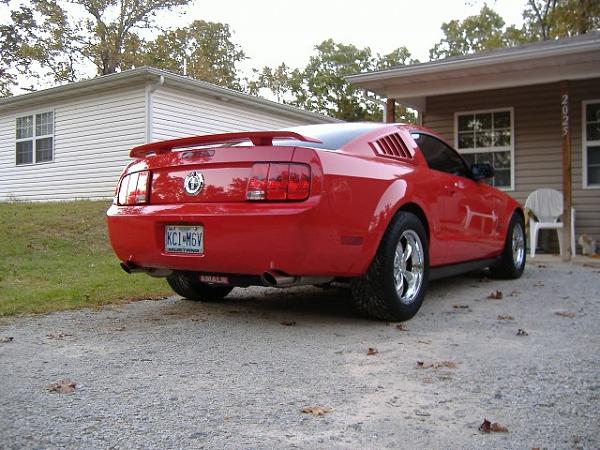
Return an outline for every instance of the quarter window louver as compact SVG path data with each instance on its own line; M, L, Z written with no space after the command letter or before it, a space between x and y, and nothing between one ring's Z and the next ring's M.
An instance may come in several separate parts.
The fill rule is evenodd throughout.
M387 136L385 136L371 143L370 144L376 154L387 157L403 159L412 159L412 155L408 150L398 133L394 133Z

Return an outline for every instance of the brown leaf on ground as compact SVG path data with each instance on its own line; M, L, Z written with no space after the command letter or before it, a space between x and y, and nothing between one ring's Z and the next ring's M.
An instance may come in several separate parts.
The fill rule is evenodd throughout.
M555 316L556 315L569 318L573 318L577 315L576 314L572 312L558 311L560 312L555 312Z
M492 423L490 428L492 432L508 432L508 428L496 422L495 422L493 423Z
M64 339L65 337L72 336L72 334L61 332L55 332L53 333L48 333L47 336L49 339L53 339L60 340Z
M281 321L280 324L284 326L294 326L296 325L296 321Z
M498 315L497 318L497 320L512 320L514 319L513 316L509 315Z
M492 299L499 300L503 298L503 294L501 291L497 290L489 294L488 296L487 299Z
M537 267L540 268L545 268L548 267L544 264L538 264Z
M369 356L378 354L380 352L375 348L368 348L367 355L369 355Z
M453 308L456 309L468 309L469 307L469 305L457 304L453 305Z
M427 345L431 344L431 341L422 340L418 340L415 342L422 344L427 344Z
M10 336L6 336L8 337L4 337L0 338L0 343L9 343L13 341L14 337Z
M528 336L528 334L525 330L521 329L518 329L517 333L515 334L518 336Z
M444 368L449 368L453 369L457 368L456 363L455 363L451 361L444 361L433 363L426 363L423 361L417 361L417 368L427 369L431 368L435 369Z
M508 428L496 422L492 423L484 417L484 422L480 425L479 430L485 433L496 432L508 432Z
M407 326L401 323L396 325L396 329L400 330L401 331L408 331L410 330L406 327Z
M538 283L534 283L533 286L536 287L544 287L544 283L540 282L536 282Z
M512 290L510 294L509 295L509 296L514 297L518 295L519 293L520 295L520 291L516 290Z
M122 327L118 327L114 328L114 331L124 331L126 330L125 326L120 326Z
M47 386L47 390L51 392L55 392L64 394L68 394L75 391L76 383L69 379L64 379L57 382L51 384Z
M323 407L306 407L301 410L301 412L307 414L311 414L314 416L323 416L327 413L331 412L332 410L331 408Z

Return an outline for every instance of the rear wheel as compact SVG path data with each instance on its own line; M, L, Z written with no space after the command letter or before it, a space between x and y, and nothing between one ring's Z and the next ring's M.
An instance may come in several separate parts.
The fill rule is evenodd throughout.
M407 320L414 316L421 306L427 288L429 271L427 237L424 227L418 217L408 212L400 212L396 216L386 232L381 242L377 253L368 270L363 276L352 281L351 285L353 298L358 309L364 314L377 319L393 321L400 321Z
M524 220L520 214L514 213L511 219L508 229L503 252L497 262L490 267L492 276L496 278L513 279L519 278L523 273L526 262L526 238Z
M196 301L220 301L232 291L233 287L229 286L211 285L198 281L198 275L192 272L174 272L167 277L167 281L171 287L176 293L185 298Z

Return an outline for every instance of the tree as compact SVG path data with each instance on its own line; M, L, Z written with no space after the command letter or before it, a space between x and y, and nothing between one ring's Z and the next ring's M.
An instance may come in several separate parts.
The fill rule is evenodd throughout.
M524 24L520 28L513 25L506 27L505 21L494 11L485 4L478 15L470 16L463 20L454 20L442 24L441 28L445 35L430 51L430 56L432 60L522 44L526 43L572 36L600 29L600 0L527 0L523 13Z
M272 92L278 100L308 110L350 121L371 120L382 120L382 108L378 103L365 97L362 92L345 81L345 76L362 72L402 65L410 61L410 52L403 47L385 55L373 55L369 47L360 49L352 45L341 44L329 39L316 46L316 54L310 57L308 64L302 69L291 69L284 64L274 69L265 66L258 74L258 78L249 83L250 92L255 93L264 88ZM414 116L403 110L399 110L399 120L414 120Z
M36 25L32 10L26 6L22 6L18 9L11 11L10 16L11 22L8 24L0 24L0 97L11 95L10 89L16 84L18 74L28 74L32 58L36 56L36 50L29 44L34 36L33 31Z
M441 28L445 35L430 51L430 59L434 60L442 58L461 55L504 47L524 42L523 32L513 26L505 28L505 22L500 15L484 3L483 7L478 15L469 16L463 20L453 20L442 24Z
M149 43L140 45L139 54L127 63L134 63L148 65L183 74L183 66L187 64L187 75L194 78L214 83L218 85L241 90L241 85L235 65L246 58L244 52L235 44L231 40L231 32L227 24L208 22L197 20L188 26L165 32Z
M153 27L157 12L188 4L192 0L30 0L31 8L21 5L11 13L12 24L2 25L2 47L8 42L5 38L13 29L13 35L21 37L23 42L15 44L7 43L13 66L15 61L19 61L23 65L29 66L34 62L47 72L37 76L49 75L57 82L74 81L82 76L79 72L87 59L95 65L99 75L103 75L113 73L121 69L124 62L131 59L129 52L134 44L143 42L138 34L141 29ZM23 21L25 12L31 16Z

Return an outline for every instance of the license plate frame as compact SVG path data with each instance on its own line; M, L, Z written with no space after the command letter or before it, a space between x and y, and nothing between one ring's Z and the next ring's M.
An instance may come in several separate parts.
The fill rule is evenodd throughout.
M204 253L204 227L201 225L166 225L164 233L164 247L166 253L199 255Z

